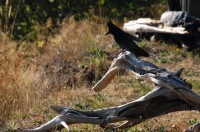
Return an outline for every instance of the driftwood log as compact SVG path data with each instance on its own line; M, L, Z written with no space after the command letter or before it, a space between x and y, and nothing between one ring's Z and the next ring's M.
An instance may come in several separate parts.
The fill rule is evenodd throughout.
M139 18L139 19L125 23L124 22L123 29L123 30L131 34L136 35L136 34L139 35L140 38L144 38L148 40L156 39L157 40L161 40L165 42L169 42L177 45L178 47L187 48L188 51L197 51L198 54L200 50L200 20L196 23L191 24L192 23L184 22L190 26L183 27L185 26L169 26L165 24L166 23L160 20L153 20L149 18Z
M67 125L78 123L88 123L98 125L104 128L114 129L125 128L133 126L138 124L148 119L172 112L186 110L195 110L200 111L200 96L195 93L191 90L192 86L180 77L183 68L174 73L170 72L163 68L157 66L149 62L139 59L132 53L128 51L124 51L118 55L118 57L114 59L109 69L102 79L92 88L94 91L98 92L107 86L117 73L121 69L125 69L129 70L139 78L155 83L156 87L151 91L145 95L134 101L129 103L114 107L88 111L82 111L66 107L54 106L50 107L60 114L50 121L43 125L37 128L31 129L18 129L18 131L31 132L49 131L58 130L65 128L69 130L69 126ZM190 132L196 130L200 130L200 124L196 124L184 131ZM122 124L117 126L112 125L112 123L120 122L121 121L127 121Z
M126 23L124 23L123 28L123 30L132 34L141 33L156 33L173 34L188 34L189 32L183 27L173 27L165 26L164 23L158 20L153 20L149 18L139 18L139 19L132 21L130 21Z

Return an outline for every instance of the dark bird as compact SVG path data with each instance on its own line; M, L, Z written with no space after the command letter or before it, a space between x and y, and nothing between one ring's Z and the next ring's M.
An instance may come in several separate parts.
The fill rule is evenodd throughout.
M108 31L106 34L107 36L107 34L111 34L113 35L116 42L124 51L125 49L133 53L138 57L139 56L149 57L149 54L144 50L138 46L137 46L135 41L140 41L140 40L130 34L125 32L115 25L114 25L110 20L107 24L109 30Z

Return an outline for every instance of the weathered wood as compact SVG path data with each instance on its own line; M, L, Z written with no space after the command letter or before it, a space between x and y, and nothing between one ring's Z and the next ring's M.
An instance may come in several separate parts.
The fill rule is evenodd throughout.
M97 110L85 111L81 111L70 108L65 107L53 106L51 108L59 113L59 115L50 121L40 127L33 129L18 129L18 131L32 132L49 131L59 129L66 127L68 130L68 125L78 123L87 123L99 125L101 127L111 127L111 129L120 128L124 128L136 125L148 119L172 112L184 110L196 110L200 111L200 96L195 93L191 90L191 85L185 81L180 78L181 70L174 73L170 72L163 68L157 66L149 62L139 59L132 53L127 51L120 53L116 59L114 59L108 71L104 76L92 89L98 92L104 89L114 77L119 70L124 68L131 71L138 77L144 80L152 81L158 86L145 95L134 101L126 104L110 108L101 109ZM117 126L109 125L120 121L128 121L124 124Z
M123 30L132 34L139 33L158 33L175 34L188 34L188 30L187 32L184 27L171 27L163 26L165 25L161 22L156 20L154 20L147 18L141 18L139 19L134 21L130 21L124 24L123 26Z

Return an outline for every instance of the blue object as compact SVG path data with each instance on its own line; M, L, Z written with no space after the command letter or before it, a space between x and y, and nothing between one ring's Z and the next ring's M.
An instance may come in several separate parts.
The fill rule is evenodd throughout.
M200 18L200 0L166 0L167 2L167 4L169 11L186 11L190 16L194 16Z

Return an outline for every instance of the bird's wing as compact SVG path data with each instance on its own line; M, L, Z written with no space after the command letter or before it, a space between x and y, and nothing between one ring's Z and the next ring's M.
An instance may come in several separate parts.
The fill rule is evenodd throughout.
M135 36L128 33L127 32L127 36L132 39L132 40L137 42L141 42L141 40L136 37Z
M132 40L132 45L130 50L134 53L137 55L135 56L142 56L149 57L149 55L145 50L141 48L133 41Z

